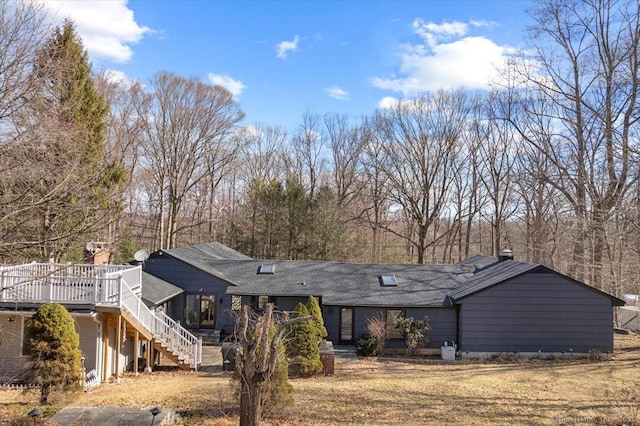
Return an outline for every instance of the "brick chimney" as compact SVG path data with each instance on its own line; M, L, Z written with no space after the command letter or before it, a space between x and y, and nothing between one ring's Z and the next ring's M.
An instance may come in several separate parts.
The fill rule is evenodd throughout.
M88 264L98 265L107 264L109 263L110 251L107 243L103 242L90 242L85 245L83 256L84 262Z

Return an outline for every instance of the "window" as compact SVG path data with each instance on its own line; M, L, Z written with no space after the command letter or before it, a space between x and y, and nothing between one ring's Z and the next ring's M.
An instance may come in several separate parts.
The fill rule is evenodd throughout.
M187 294L185 300L184 319L186 327L193 328L214 328L215 324L215 316L216 294L205 294L195 293L193 294Z
M385 328L386 339L393 340L404 340L404 334L402 331L395 328L397 321L399 317L404 317L404 310L400 309L387 309L386 312L386 330Z
M260 296L251 296L251 304L250 304L255 310L259 311L263 311L265 310L268 303L276 303L275 300L277 298L269 296L263 295L262 295Z
M354 308L343 307L340 311L340 322L339 339L339 343L348 344L353 343L354 325Z
M380 282L382 286L397 286L397 280L395 275L391 274L392 275L380 275L379 278Z
M242 302L242 296L237 295L233 295L232 298L231 307L232 311L239 311L241 310Z
M259 267L258 274L274 274L275 268L275 264L264 264Z
M256 308L260 311L262 311L266 309L266 305L270 302L270 300L269 296L258 296L257 301Z

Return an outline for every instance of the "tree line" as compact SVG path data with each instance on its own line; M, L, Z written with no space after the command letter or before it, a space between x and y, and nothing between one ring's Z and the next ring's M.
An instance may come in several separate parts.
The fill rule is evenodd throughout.
M640 27L638 2L623 0L539 0L528 13L530 21L525 48L512 52L489 90L448 89L417 93L357 119L333 113L303 112L295 130L287 133L282 127L244 123L241 107L226 89L162 70L145 83L116 79L108 73L94 71L70 20L54 29L42 7L25 0L0 4L0 259L5 263L33 260L79 261L86 241L105 241L111 246L113 261L128 261L139 247L154 250L217 240L255 258L388 262L451 263L479 253L496 256L503 247L513 248L516 259L543 264L614 294L638 291L639 239L638 99Z

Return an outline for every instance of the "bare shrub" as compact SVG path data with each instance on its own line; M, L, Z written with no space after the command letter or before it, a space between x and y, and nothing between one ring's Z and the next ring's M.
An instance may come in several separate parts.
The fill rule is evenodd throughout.
M372 317L367 319L367 324L366 329L375 342L375 351L376 355L380 355L384 346L385 339L386 333L386 320L381 313L377 313Z

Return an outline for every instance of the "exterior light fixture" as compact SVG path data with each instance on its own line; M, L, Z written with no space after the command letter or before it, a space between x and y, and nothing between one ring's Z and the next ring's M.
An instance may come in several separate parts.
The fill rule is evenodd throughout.
M33 423L35 424L38 416L42 413L40 409L39 408L35 408L31 410L26 414L32 419L33 419Z
M153 426L156 417L161 411L159 408L155 407L149 410L153 417L152 418L151 426Z

